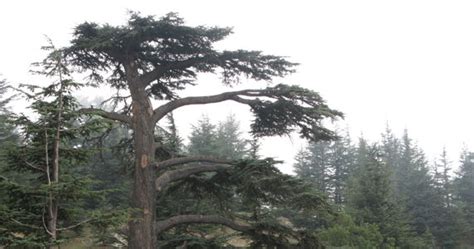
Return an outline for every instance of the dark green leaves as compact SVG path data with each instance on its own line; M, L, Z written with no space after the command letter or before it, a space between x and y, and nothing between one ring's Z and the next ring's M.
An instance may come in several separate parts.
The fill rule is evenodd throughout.
M321 121L326 118L335 119L343 116L341 112L329 108L319 94L310 90L296 86L291 86L280 84L273 88L269 88L267 96L276 100L256 100L251 106L255 119L252 125L252 130L255 135L262 136L283 135L291 133L297 127L301 136L313 141L334 139L338 137L330 130L322 126Z
M160 99L171 99L176 96L174 92L181 89L186 85L193 84L198 73L207 72L213 73L218 72L222 73L222 81L226 84L232 84L238 82L241 75L252 79L270 81L273 76L281 77L293 72L293 67L296 65L279 56L265 55L258 51L219 51L214 48L214 43L223 39L231 33L231 28L208 27L204 26L191 27L185 25L183 19L179 18L175 13L171 13L160 19L156 19L152 16L143 17L136 13L132 13L127 25L121 26L100 25L93 23L84 23L76 27L71 46L65 50L68 57L69 62L90 73L91 77L99 81L107 80L113 87L122 88L131 83L131 79L136 76L140 77L141 84L151 85L150 93Z

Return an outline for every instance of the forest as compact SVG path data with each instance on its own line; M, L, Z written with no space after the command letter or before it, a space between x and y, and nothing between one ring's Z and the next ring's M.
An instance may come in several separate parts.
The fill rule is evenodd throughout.
M474 248L474 153L466 149L454 160L449 158L447 148L441 148L435 161L428 157L406 131L400 137L388 126L377 141L370 141L362 136L355 139L352 134L333 125L344 118L344 110L334 110L316 90L295 85L275 84L294 72L298 64L283 57L250 50L217 50L215 44L233 33L232 29L213 26L189 26L174 12L159 18L130 12L129 20L122 26L86 22L75 26L69 46L58 48L49 39L43 49L48 53L44 60L32 64L32 73L44 78L45 84L13 84L4 78L0 84L0 248L322 248L467 248ZM227 101L246 106L253 117L249 133L245 132L235 114L224 117L206 116L194 121L191 134L182 134L172 114L185 106L220 104ZM283 162L263 155L260 148L262 137L292 135L296 134L309 142L295 156L294 175L283 174L278 168ZM204 96L181 96L182 90L192 86L206 86L198 77L204 74L215 74L230 91ZM76 96L77 91L87 86L105 95L104 86L114 91L96 103L83 103ZM234 88L242 81L252 81L256 87L250 89ZM18 111L13 105L19 101L28 104L27 111Z

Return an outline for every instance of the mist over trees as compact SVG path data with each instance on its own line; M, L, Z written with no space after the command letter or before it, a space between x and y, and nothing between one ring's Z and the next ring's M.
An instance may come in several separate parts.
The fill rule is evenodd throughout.
M293 73L297 65L283 57L245 50L221 51L213 46L233 32L230 28L188 25L174 12L160 18L131 13L128 22L120 27L86 22L75 27L70 45L64 48L55 48L51 42L45 47L49 54L43 61L35 64L36 72L43 76L46 84L13 87L4 80L0 81L0 247L15 248L312 248L474 248L474 152L462 151L459 160L448 159L447 148L440 148L440 155L434 160L429 159L406 131L398 138L388 126L378 141L368 141L362 137L355 141L347 131L329 128L324 121L342 119L342 113L329 107L317 92L294 85L272 84L272 80ZM253 116L249 134L242 132L237 116L213 117L203 116L198 120L193 120L190 134L181 134L173 114L184 106L215 104L229 100L248 107ZM295 133L308 140L308 145L295 155L294 175L283 174L278 168L281 162L260 153L260 138L267 136L281 136ZM198 76L203 73L218 74L224 86L235 86L244 79L255 81L255 88L204 96L180 96L181 90L201 83ZM85 87L108 86L117 92L101 103L80 104L74 97L75 90ZM28 103L29 115L8 108L12 94ZM75 75L88 75L84 83L74 80ZM258 81L264 82L267 88L258 87Z
M342 195L344 200L341 210L352 218L356 225L376 225L383 239L378 244L377 248L468 248L472 246L471 236L472 232L470 202L468 193L472 194L467 182L472 185L472 177L469 181L470 152L462 152L458 166L459 170L455 173L451 171L455 164L447 156L446 148L443 148L438 158L431 163L426 158L421 148L415 145L406 130L401 138L396 136L388 127L382 134L379 142L372 144L361 137L357 144L350 141L346 133L339 141L311 143L296 156L295 171L297 176L312 182L314 186L325 193L335 205L340 206L340 198L335 194L341 186L346 186ZM336 144L342 144L345 148L346 154L350 159L341 161ZM348 176L339 182L337 181L340 168L349 168ZM356 246L349 243L343 245Z

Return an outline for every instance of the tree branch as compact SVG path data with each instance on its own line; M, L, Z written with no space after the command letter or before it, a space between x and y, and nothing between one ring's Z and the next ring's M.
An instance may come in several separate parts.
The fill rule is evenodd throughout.
M57 231L60 231L69 230L73 228L77 227L81 225L89 222L95 219L91 218L90 218L85 220L84 220L73 225L66 227L62 228L58 228Z
M34 229L43 229L40 227L28 224L23 223L15 219L11 218L12 221L17 224L22 226Z
M36 166L33 164L25 160L22 161L29 167L42 172L45 172L45 169L39 168L41 167Z
M262 96L268 96L268 89L260 89L254 90L246 89L248 90L234 91L221 93L221 94L205 96L199 96L187 97L171 101L155 109L153 116L153 121L157 122L167 114L172 111L178 108L189 105L208 104L222 102L228 100L232 100L244 104L251 104L255 102L254 100L242 98L238 95L255 97Z
M121 114L114 112L108 112L100 109L94 108L84 108L79 110L79 112L86 114L91 114L98 115L104 118L106 118L112 120L119 121L130 125L131 123L131 117L127 115Z
M54 234L50 231L49 230L46 224L45 219L45 209L43 206L42 220L42 224L44 229L50 236L54 236Z
M232 161L223 159L215 158L207 156L188 156L186 157L179 157L166 160L159 162L158 161L155 165L159 171L160 170L161 170L169 168L173 166L178 165L190 163L209 163L228 164Z
M176 226L184 224L214 224L223 225L238 231L244 232L249 230L251 227L250 225L235 221L228 218L217 215L180 215L172 217L165 220L159 221L156 224L156 229L158 234L163 232Z
M175 61L171 62L166 65L164 65L157 67L151 71L147 72L140 76L140 82L145 86L149 85L150 83L159 78L163 77L165 73L170 71L171 70L182 70L196 65L200 63L205 62L210 59L208 55L207 57L196 57L181 61Z
M168 171L160 175L155 181L155 186L157 191L160 192L172 182L185 178L191 175L205 172L209 172L227 169L233 166L229 164L199 164L197 165L193 165L178 169Z

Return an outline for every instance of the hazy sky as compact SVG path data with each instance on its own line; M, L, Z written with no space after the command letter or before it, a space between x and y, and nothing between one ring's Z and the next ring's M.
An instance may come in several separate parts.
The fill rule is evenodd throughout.
M30 63L42 59L40 46L45 44L44 35L48 35L58 46L65 46L71 38L72 28L85 21L115 24L125 23L128 9L158 16L177 11L190 25L213 25L234 27L234 34L225 41L218 44L218 48L235 49L239 48L259 50L272 54L288 56L291 61L301 63L295 74L284 79L277 79L274 83L298 84L320 92L330 106L345 112L346 118L339 126L348 127L355 138L361 134L372 140L377 140L388 122L397 135L407 128L410 134L427 153L429 159L433 159L446 146L453 161L458 160L458 154L464 142L469 149L474 149L474 91L474 9L474 1L414 1L375 1L242 1L90 1L24 1L3 1L0 7L0 28L2 35L0 42L0 73L10 82L29 82L28 72ZM242 119L242 126L246 128L251 117L246 108L226 103L222 105L193 107L186 108L175 114L180 131L188 132L190 127L204 112L213 120L222 120L227 113L232 112ZM262 154L277 157L286 161L285 172L290 172L290 165L296 151L305 143L295 137L266 139ZM206 76L200 80L201 86L186 90L185 95L199 95L219 92L224 89L217 84L214 78ZM245 84L239 87L256 87L255 84ZM265 88L266 82L259 85Z

